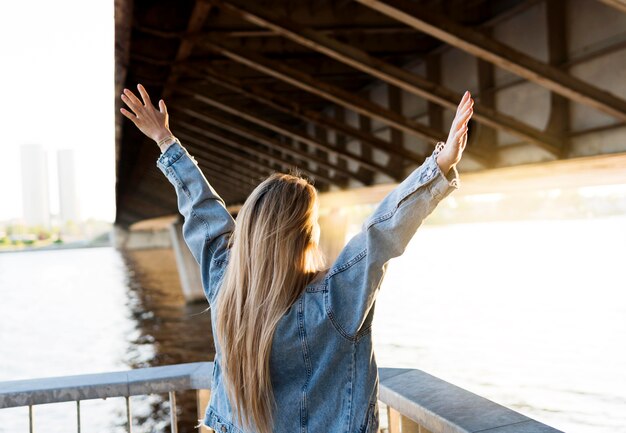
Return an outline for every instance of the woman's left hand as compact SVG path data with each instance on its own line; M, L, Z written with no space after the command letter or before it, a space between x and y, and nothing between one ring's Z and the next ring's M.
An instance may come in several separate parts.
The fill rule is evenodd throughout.
M466 91L456 110L456 114L451 126L450 132L444 147L437 156L437 163L445 175L448 171L460 161L461 157L467 143L467 139L468 123L473 113L473 106L474 102L469 91Z
M120 109L121 113L135 124L141 132L158 143L163 139L172 135L169 129L169 118L165 104L163 100L159 100L159 111L154 107L146 90L140 83L137 87L142 98L143 102L137 98L133 92L128 89L124 89L124 93L121 96L122 101L132 110L132 113L123 108Z

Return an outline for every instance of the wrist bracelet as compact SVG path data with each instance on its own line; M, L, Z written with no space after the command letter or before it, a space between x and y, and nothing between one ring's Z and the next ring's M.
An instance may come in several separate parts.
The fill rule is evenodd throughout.
M434 151L434 156L436 156L442 151L445 146L445 143L441 141L436 143Z
M163 145L163 144L169 140L173 139L177 139L172 135L170 135L158 141L157 143L159 146L159 147Z
M173 141L177 141L177 138L174 136L173 135L169 135L169 136L162 139L157 142L157 144L162 151L165 144L172 144L169 142Z

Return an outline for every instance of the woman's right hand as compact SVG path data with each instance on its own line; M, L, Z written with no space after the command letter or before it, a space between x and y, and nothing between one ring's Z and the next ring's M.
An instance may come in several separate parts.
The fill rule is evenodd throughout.
M122 101L130 108L131 112L123 108L120 109L121 113L135 124L141 132L158 143L162 140L172 135L169 129L169 118L164 100L159 100L159 111L154 107L146 90L140 83L137 87L142 98L143 102L129 89L124 89L124 93L121 96Z

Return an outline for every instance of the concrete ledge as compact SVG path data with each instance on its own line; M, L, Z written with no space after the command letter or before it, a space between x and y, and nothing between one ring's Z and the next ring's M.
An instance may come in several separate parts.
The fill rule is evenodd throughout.
M558 430L419 370L409 369L381 368L379 372L380 388L379 400L432 433L558 433ZM116 372L14 381L0 382L0 409L6 408L59 402L160 393L174 391L210 389L214 363L199 362Z
M445 433L469 433L478 431L488 433L555 433L559 431L496 403L419 370L384 368L380 370L380 393L379 397L381 401L432 432Z
M0 382L0 409L15 407L60 402L138 395L195 389L209 389L213 370L213 364L208 362L199 362L168 366L147 368L118 372L57 377L14 381Z

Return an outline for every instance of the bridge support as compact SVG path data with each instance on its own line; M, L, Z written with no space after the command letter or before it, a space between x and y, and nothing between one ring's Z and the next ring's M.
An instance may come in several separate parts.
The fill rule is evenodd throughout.
M182 230L182 222L176 221L169 226L169 231L178 269L182 291L187 302L191 302L204 299L205 297L203 289L200 268L190 251L183 237Z

